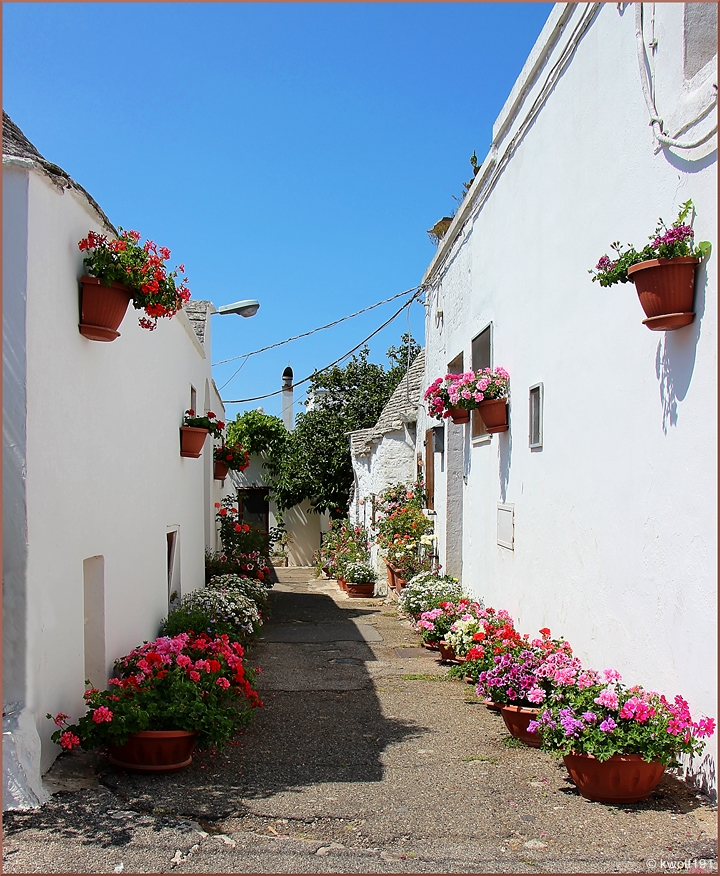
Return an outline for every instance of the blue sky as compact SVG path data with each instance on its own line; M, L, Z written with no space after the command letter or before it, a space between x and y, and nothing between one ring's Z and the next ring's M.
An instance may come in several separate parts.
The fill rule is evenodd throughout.
M7 3L3 5L3 107L45 157L61 166L93 195L116 226L132 228L172 249L171 264L184 263L194 298L210 299L216 306L255 297L262 305L256 317L213 316L213 363L241 355L311 329L418 285L435 251L425 231L453 208L472 172L468 161L474 149L481 161L490 145L492 126L553 6L548 3ZM298 381L344 354L391 316L398 306L394 302L312 337L248 359L221 392L224 399L248 398L279 390L282 370L290 363ZM370 341L372 361L386 363L385 352L409 326L405 313ZM260 402L227 406L228 417L261 404L268 413L280 414L279 396ZM425 322L421 304L410 307L410 328L421 341ZM214 367L215 382L222 388L241 362Z

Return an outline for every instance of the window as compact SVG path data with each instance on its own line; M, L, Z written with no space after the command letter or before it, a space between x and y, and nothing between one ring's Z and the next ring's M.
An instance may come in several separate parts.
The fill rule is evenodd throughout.
M684 4L684 71L685 79L689 80L717 55L718 24L718 12L716 3L706 3L692 2Z
M244 488L238 495L239 518L243 522L254 528L260 529L266 532L269 530L269 503L268 498L269 490L265 488Z
M538 449L542 448L543 440L543 403L544 399L543 384L539 383L531 387L529 391L529 445L531 449Z
M480 369L492 367L492 322L472 340L471 355L472 353L472 369L477 372ZM476 409L471 412L471 438L478 438L489 434L486 429L478 410Z
M514 550L514 504L497 503L497 544L510 550Z
M434 455L434 429L431 428L425 432L425 479L426 507L430 510L434 510L434 476L435 472Z
M190 391L190 409L197 412L197 395L196 390L191 384Z

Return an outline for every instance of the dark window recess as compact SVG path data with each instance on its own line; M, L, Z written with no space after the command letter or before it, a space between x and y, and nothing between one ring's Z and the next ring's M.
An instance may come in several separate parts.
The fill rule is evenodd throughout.
M252 527L261 529L266 532L269 530L269 512L268 489L264 488L254 489L244 489L238 496L239 515L242 522Z
M481 369L492 367L492 353L491 349L492 333L492 324L490 324L472 340L472 369L476 372ZM473 438L482 436L488 434L478 410L476 409L471 412L471 435Z
M704 67L717 54L718 36L718 9L716 3L691 2L684 4L684 76L686 80L690 79Z
M425 434L425 479L426 507L431 510L434 510L434 477L435 473L434 456L434 429L428 429Z
M543 384L538 384L530 388L529 393L529 447L536 448L542 447L543 439Z

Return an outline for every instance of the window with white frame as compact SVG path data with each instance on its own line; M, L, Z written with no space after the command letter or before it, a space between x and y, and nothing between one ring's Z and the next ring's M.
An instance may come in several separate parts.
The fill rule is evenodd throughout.
M544 392L542 383L539 383L529 388L529 448L536 449L542 448L543 444L543 412Z

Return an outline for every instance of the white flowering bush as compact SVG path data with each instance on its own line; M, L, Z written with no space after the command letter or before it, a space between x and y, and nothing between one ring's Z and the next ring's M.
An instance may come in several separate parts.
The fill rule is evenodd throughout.
M249 596L236 590L222 590L206 587L191 592L182 598L177 606L169 612L161 627L161 635L173 636L183 632L208 633L216 637L226 633L233 641L243 641L255 633L262 624L262 616L258 604Z
M367 564L359 562L350 562L345 565L344 575L345 579L348 583L365 584L375 584L376 580L376 575L374 569Z
M430 572L422 572L409 580L401 592L398 599L398 607L400 611L414 618L418 618L423 612L436 608L443 602L456 602L465 596L459 580L451 576L437 576Z
M478 617L467 615L454 623L444 637L445 641L450 645L456 655L462 657L466 656L468 652L478 642L472 637L480 631L484 632L484 626ZM473 607L470 605L469 610Z
M205 587L220 591L229 591L247 596L262 608L267 604L268 598L268 590L266 585L261 581L250 578L245 578L235 574L226 574L212 577Z

